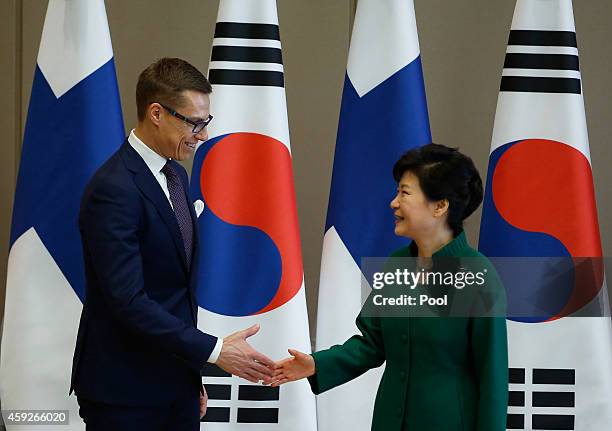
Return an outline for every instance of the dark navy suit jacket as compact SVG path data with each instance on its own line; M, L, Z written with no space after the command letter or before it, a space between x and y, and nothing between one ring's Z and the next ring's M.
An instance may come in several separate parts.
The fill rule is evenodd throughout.
M195 298L196 264L187 265L184 247L177 220L165 194L144 161L126 140L122 147L98 170L86 188L81 203L79 222L83 248L86 277L86 295L79 327L73 363L71 387L79 397L106 403L124 405L160 405L169 402L201 385L200 370L214 349L217 338L197 330L197 304ZM194 226L194 257L198 252L197 225L193 205L189 204ZM178 163L170 161L178 168L187 194L187 173Z

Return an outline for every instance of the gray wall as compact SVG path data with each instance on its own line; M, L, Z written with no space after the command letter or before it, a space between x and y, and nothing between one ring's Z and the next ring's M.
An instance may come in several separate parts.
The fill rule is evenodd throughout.
M286 85L297 197L303 248L307 295L312 327L315 321L319 262L342 85L355 0L278 0L278 5L286 73ZM473 157L481 173L485 174L496 102L506 43L514 5L511 0L416 0L415 4L433 136L436 142L460 147ZM219 0L182 0L170 3L162 0L106 0L126 127L131 127L135 120L134 88L139 71L160 56L181 56L206 71ZM5 94L0 126L5 133L0 151L0 311L4 295L8 237L20 145L46 5L43 0L3 0L0 4L0 54L1 94ZM607 0L575 1L575 13L600 223L605 256L612 252L612 198L606 187L612 180L612 152L607 137L612 130L610 121L612 89L608 78L612 69L612 30L608 29L612 18L612 3ZM472 243L478 242L479 211L468 220L466 228Z

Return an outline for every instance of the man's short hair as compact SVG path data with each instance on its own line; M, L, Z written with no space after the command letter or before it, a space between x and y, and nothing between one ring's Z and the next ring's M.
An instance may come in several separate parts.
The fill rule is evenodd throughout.
M212 86L205 76L196 68L184 60L177 58L161 58L142 71L139 77L136 89L136 99L138 120L142 121L145 117L148 106L152 103L157 102L175 108L180 107L183 103L182 91L190 90L209 95L212 91Z

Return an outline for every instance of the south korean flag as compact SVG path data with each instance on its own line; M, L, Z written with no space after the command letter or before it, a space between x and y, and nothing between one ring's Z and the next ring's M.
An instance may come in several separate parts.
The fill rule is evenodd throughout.
M611 330L587 131L577 41L571 0L517 0L506 53L493 132L481 226L479 249L489 257L517 257L533 259L565 259L571 262L584 261L588 263L590 283L580 283L583 268L575 265L572 283L507 283L502 275L507 290L509 314L508 329L510 375L508 429L533 430L572 430L587 431L612 429L612 361ZM515 305L523 298L531 298L526 303L535 306L545 304L548 313L529 313ZM595 304L600 312L590 312Z
M212 86L211 109L214 119L208 128L210 139L199 146L195 155L191 179L191 196L203 209L198 219L201 249L198 261L198 279L199 329L221 337L259 323L261 330L247 340L255 349L275 360L288 357L287 349L291 348L310 353L310 343L298 222L293 179L280 31L275 0L220 0L208 74ZM208 409L201 428L211 430L316 431L315 399L306 379L278 387L263 386L232 376L215 366L206 366L203 371L203 380L209 395Z

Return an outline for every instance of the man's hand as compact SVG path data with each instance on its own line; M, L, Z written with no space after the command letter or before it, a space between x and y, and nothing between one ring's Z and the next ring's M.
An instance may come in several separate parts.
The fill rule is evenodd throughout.
M200 393L200 419L201 419L205 416L207 409L207 404L208 398L206 390L204 386L205 385L202 385Z
M273 374L274 361L253 349L246 341L247 338L257 333L260 329L258 323L248 328L225 337L223 341L223 346L216 364L225 371L254 383L258 383L261 379L266 383L272 378Z
M312 356L293 349L288 350L290 357L276 363L274 376L272 380L267 382L273 387L276 387L288 382L299 380L314 375L316 371L315 368L315 362Z

